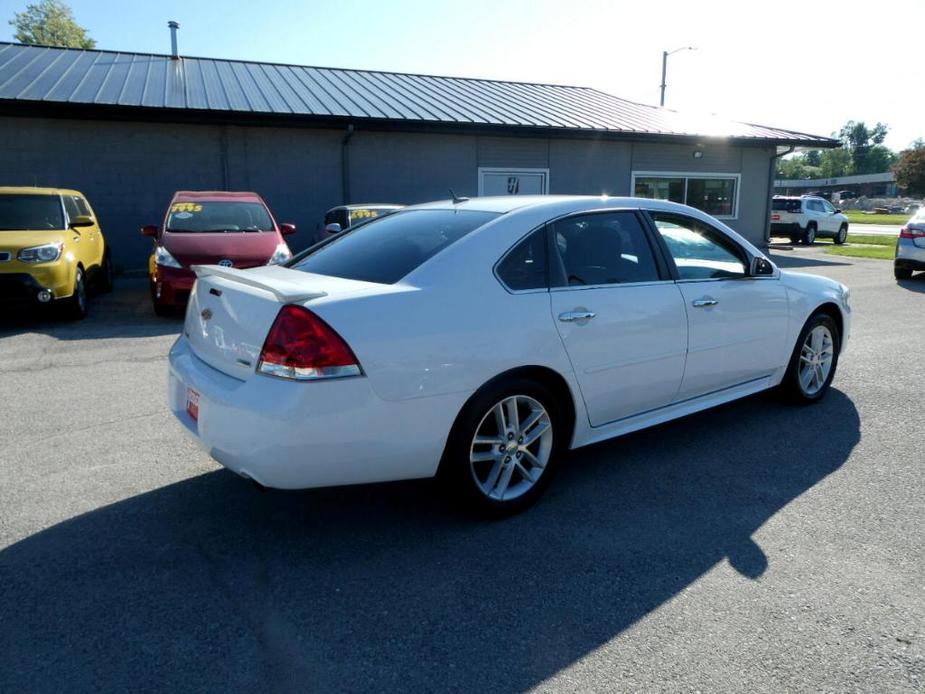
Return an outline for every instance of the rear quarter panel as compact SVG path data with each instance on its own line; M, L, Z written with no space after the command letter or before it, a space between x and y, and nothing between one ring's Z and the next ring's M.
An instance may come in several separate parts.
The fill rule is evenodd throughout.
M404 291L328 301L322 298L307 305L337 330L354 350L376 393L385 400L404 400L457 392L470 393L498 374L513 368L528 365L546 366L560 372L569 370L559 338L551 322L548 292L512 294L505 291L489 272L482 281L463 288L442 286L426 287L405 287Z

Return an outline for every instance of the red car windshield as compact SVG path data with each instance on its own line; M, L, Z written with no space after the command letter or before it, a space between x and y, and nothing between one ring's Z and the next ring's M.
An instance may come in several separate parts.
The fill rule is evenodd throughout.
M269 214L264 205L257 202L223 201L198 201L194 202L176 202L171 205L165 230L172 233L216 233L273 231L273 224Z

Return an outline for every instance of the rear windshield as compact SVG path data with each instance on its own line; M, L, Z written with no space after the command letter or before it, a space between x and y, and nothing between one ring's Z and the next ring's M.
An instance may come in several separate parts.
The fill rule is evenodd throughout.
M213 233L273 231L273 223L264 205L257 202L221 201L176 202L171 205L165 230L174 233Z
M793 212L797 213L800 212L802 200L798 199L772 199L772 210L775 211Z
M60 197L56 195L38 194L0 194L0 230L60 230L65 228L64 217Z
M306 272L376 283L391 284L397 282L426 261L472 231L497 217L497 213L454 210L409 210L388 215L364 224L310 250L307 255L297 256L288 267Z

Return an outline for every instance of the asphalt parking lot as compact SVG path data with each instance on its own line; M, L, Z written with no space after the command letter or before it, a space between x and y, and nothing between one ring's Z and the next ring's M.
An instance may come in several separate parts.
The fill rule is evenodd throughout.
M826 256L817 248L774 252L781 266L835 277L851 286L855 328L831 392L817 407L791 408L768 393L574 453L546 497L529 513L502 522L476 523L445 507L428 482L295 492L260 491L215 465L186 438L165 409L165 357L181 321L153 317L142 280L124 280L115 294L97 299L84 323L16 320L0 323L0 437L0 691L172 690L177 691L517 691L925 691L925 360L922 356L925 275L897 285L888 262Z

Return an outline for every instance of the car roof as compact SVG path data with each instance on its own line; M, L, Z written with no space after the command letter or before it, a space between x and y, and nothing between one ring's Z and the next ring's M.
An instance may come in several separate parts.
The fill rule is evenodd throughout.
M504 214L542 208L548 208L551 214L567 214L585 209L606 208L645 208L697 216L701 213L688 206L664 200L635 197L601 195L597 196L581 195L525 195L513 196L477 197L456 202L445 200L411 206L404 209L447 209L489 212Z
M260 195L254 192L238 191L177 191L172 199L176 202L190 202L201 201L206 202L210 201L214 202L225 201L241 201L264 202Z
M76 190L62 188L40 187L28 187L0 186L0 194L14 194L55 195L77 195L84 197L82 193Z
M330 208L326 213L328 213L339 210L370 209L370 208L389 209L401 209L406 206L402 204L390 203L351 203L353 204L341 205Z

